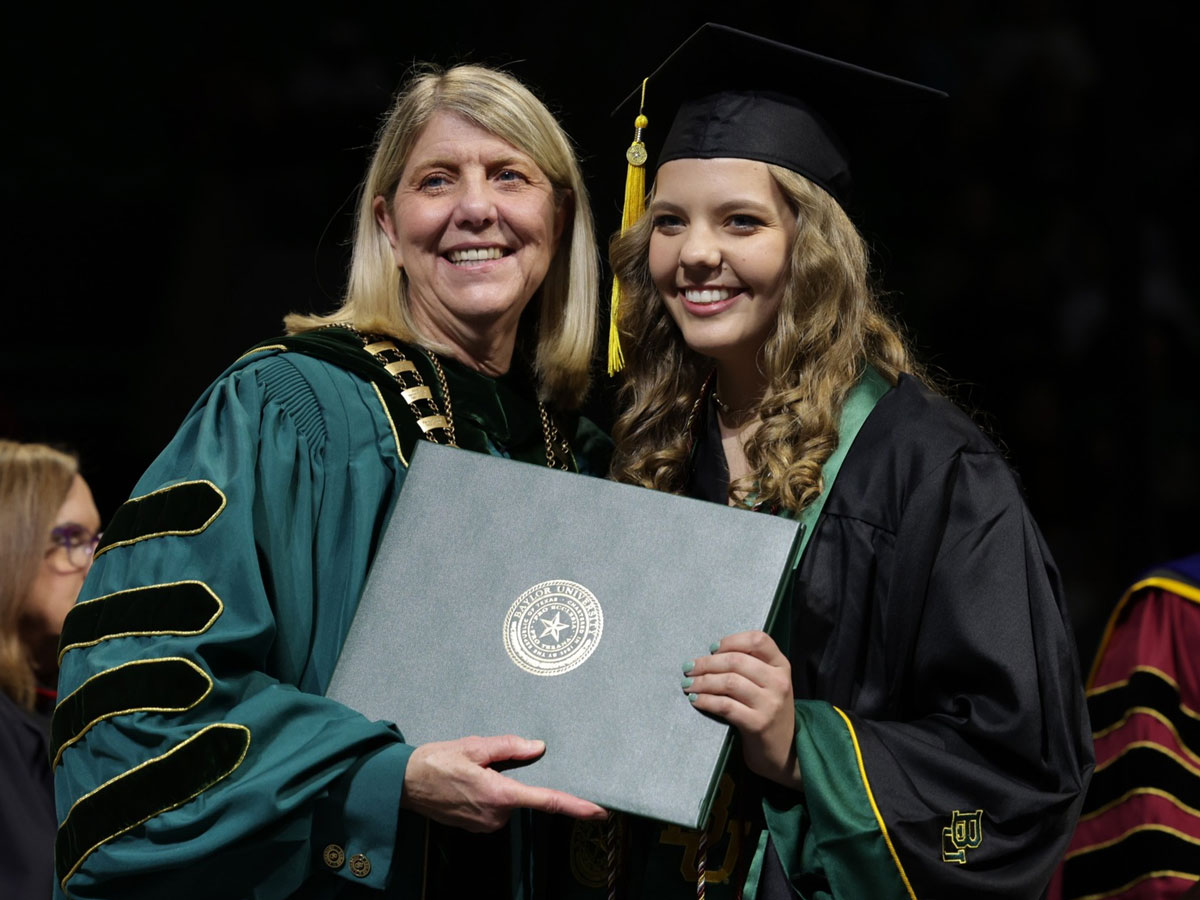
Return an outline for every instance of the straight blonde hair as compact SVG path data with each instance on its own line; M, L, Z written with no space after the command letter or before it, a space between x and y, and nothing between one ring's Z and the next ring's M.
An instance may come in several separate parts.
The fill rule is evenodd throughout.
M20 638L20 623L31 587L42 564L54 518L65 501L78 472L78 460L71 455L43 444L0 440L0 689L19 705L31 710L36 696L36 680L29 654Z
M395 263L387 237L376 221L373 206L375 197L392 198L412 150L425 126L438 112L454 112L526 153L550 180L557 202L568 204L568 222L544 280L529 307L537 309L535 322L527 312L520 338L532 352L534 372L540 399L568 410L580 406L587 392L596 329L599 279L592 214L579 165L569 138L543 103L512 75L482 66L462 65L443 70L431 68L414 76L398 94L377 137L374 154L361 189L347 290L340 309L326 316L292 314L284 320L290 334L332 324L350 324L364 331L379 332L441 352L448 351L420 333L410 315L405 282Z

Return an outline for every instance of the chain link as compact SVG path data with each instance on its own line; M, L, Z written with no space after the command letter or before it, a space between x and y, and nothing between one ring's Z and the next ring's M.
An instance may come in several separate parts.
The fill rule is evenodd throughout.
M365 351L371 354L399 384L402 396L412 412L423 435L430 442L457 446L452 421L449 416L449 409L444 416L416 366L392 340L382 335L363 333L353 326L345 323L337 323L327 327L345 327L359 338ZM443 389L443 395L448 402L448 395Z
M444 409L444 414L431 396L415 396L410 392L417 387L426 387L424 380L417 369L394 342L384 336L364 333L348 323L336 323L324 327L343 327L357 336L363 344L365 350L380 361L402 388L402 392L426 439L432 442L457 446L450 391L444 370L436 354L429 351L428 357L435 371ZM572 458L569 442L561 437L552 417L543 403L539 399L538 404L546 452L547 467L570 471L569 462ZM429 412L424 416L417 404L428 404ZM439 431L444 432L446 440L441 442L434 433ZM445 424L426 424L438 417ZM395 365L402 362L410 364L403 367ZM406 378L411 378L413 383L408 385Z
M560 437L557 427L543 403L539 400L538 404L542 425L546 451L547 467L552 468L559 468L565 471L569 471L568 461L572 458L569 443ZM556 446L561 449L562 459L556 459Z
M438 379L439 385L445 408L445 417L447 421L447 429L451 444L456 446L455 431L451 398L448 384L444 371L436 354L429 352L428 357L433 365Z

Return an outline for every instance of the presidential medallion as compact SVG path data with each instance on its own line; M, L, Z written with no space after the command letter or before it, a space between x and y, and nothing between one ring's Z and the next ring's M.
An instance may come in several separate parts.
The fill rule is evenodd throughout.
M596 649L603 632L603 613L599 602L592 592L578 583L564 580L550 580L533 586L520 595L510 608L504 622L503 635L506 650L512 662L527 672L541 676L560 675L577 667L587 660Z
M615 811L610 813L610 818L603 822L576 820L571 823L569 847L569 866L571 874L575 881L587 888L593 889L605 887L608 883L610 875L618 875L616 868L621 857L620 847L624 843L625 817Z

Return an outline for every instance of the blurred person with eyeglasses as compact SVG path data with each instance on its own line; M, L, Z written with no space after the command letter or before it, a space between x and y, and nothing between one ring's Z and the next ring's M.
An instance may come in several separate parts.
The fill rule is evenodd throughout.
M48 755L49 722L56 698L58 640L66 614L75 602L91 564L99 538L100 516L75 456L43 444L0 440L0 896L14 900L50 897L52 887L53 849L56 827L51 770Z

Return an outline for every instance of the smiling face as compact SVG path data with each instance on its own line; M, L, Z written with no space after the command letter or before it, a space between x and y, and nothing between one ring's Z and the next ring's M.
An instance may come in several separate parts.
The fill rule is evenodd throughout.
M405 273L410 314L425 336L459 349L467 362L478 361L482 343L508 342L510 354L520 316L546 275L564 225L566 204L557 202L551 183L532 159L511 144L458 115L444 111L435 114L416 141L392 198L376 197L375 217L389 239L396 263Z
M786 282L797 219L765 164L748 159L674 159L657 170L654 200L648 212L653 222L649 251L649 267L656 287L690 348L725 365L754 366L761 346L774 329Z

